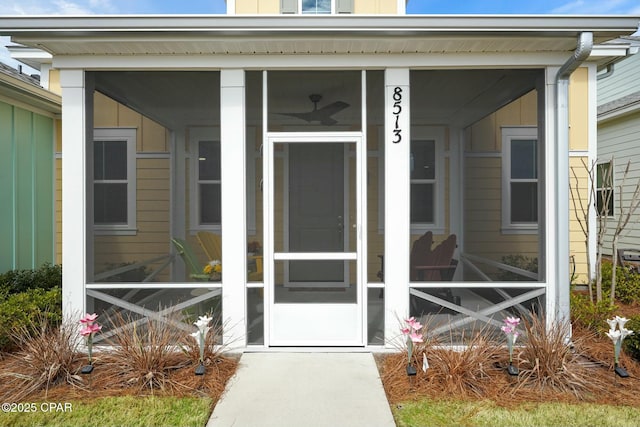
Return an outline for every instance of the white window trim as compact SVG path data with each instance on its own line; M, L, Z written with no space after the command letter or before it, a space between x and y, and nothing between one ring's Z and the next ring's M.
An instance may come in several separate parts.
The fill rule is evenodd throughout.
M595 203L596 215L597 217L601 216L599 212L597 212L598 192L603 189L610 188L613 193L613 198L612 202L613 208L612 207L613 212L609 215L606 215L608 219L616 219L616 198L615 175L615 163L613 158L610 158L609 160L597 162L596 167L595 174L595 191L596 199ZM600 166L605 164L610 164L611 172L611 183L610 187L597 187L597 176Z
M94 235L135 235L137 232L137 226L136 217L137 213L136 202L137 198L136 157L136 136L137 128L94 128L93 141L120 141L125 140L127 143L127 202L128 206L127 217L127 224L117 225L102 224L98 225L94 224ZM94 181L92 175L92 187Z
M502 207L501 211L502 219L501 233L506 234L538 234L539 223L512 223L510 219L511 217L511 195L510 191L511 175L511 141L515 139L534 139L539 142L537 130L536 126L506 126L501 128L502 156L502 189L501 193ZM538 178L535 180L538 184L538 195L540 190L540 179L538 174Z
M190 231L194 234L198 231L206 230L221 232L221 224L213 225L209 224L205 225L200 224L199 217L200 208L199 179L198 173L199 169L198 160L199 162L199 148L198 143L203 140L220 141L219 134L219 129L216 127L198 127L189 129L190 185L190 198L192 207L190 210Z
M445 159L444 151L445 129L442 127L416 126L412 126L411 131L411 141L430 140L435 140L435 158L436 170L434 182L434 199L435 203L434 210L434 223L411 223L411 234L423 234L429 230L434 234L444 234L445 230ZM410 185L416 181L425 181L410 179Z

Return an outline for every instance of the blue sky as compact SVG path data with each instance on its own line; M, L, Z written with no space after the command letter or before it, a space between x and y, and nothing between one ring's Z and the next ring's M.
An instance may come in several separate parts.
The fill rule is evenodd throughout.
M431 0L410 0L407 7L407 13L414 14L567 14L589 15L626 14L640 16L640 0L634 0ZM60 15L109 14L223 14L226 10L225 0L0 0L0 15ZM0 61L17 67L17 62L9 58L9 54L4 46L10 43L7 37L0 37Z
M525 0L410 0L407 7L407 13L460 14L477 14L481 13L492 14L633 14L640 15L640 2L636 0L539 0L535 1ZM208 14L225 13L225 0L59 0L2 0L0 6L0 15L33 14L147 14L151 13L164 14Z

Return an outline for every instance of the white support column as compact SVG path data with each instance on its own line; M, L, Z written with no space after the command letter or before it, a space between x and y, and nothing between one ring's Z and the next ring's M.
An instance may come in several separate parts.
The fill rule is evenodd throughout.
M87 219L86 164L87 147L86 141L91 140L92 129L93 93L92 85L85 80L84 69L62 69L60 75L63 101L62 106L62 243L63 284L62 299L64 317L75 316L85 312L85 287L86 279L92 272L86 269L90 255L86 253L90 247L87 243L88 226L92 223Z
M223 278L223 320L225 324L224 339L227 344L235 348L246 347L246 278L247 274L246 263L246 205L245 118L245 90L244 71L240 69L221 70L221 201Z
M410 116L409 69L387 69L385 73L385 187L385 248L384 252L385 292L385 344L391 347L399 335L399 324L398 319L408 315L409 310L410 202Z
M558 155L556 133L556 76L558 68L552 67L546 69L544 91L544 96L539 94L538 104L539 118L544 120L544 131L542 143L544 148L544 195L545 201L544 224L540 224L544 229L545 234L544 239L544 276L547 284L546 303L546 316L549 325L555 320L558 307L558 295L559 285L557 271L559 261L564 261L568 264L568 260L558 260L558 248L557 244L559 219L556 194L561 188L558 184L558 178L557 161ZM564 279L568 282L568 277Z

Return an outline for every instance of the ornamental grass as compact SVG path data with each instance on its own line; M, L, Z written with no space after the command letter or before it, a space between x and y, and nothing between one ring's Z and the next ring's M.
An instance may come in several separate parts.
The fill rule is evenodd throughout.
M82 353L80 329L76 319L64 322L63 326L54 328L43 322L37 329L30 325L13 330L14 338L20 345L20 350L14 353L4 353L0 359L0 398L5 402L18 402L33 399L91 400L102 397L155 395L181 397L209 397L216 402L222 394L226 383L236 371L238 357L225 355L223 346L219 345L222 327L214 324L207 336L204 354L205 375L195 376L193 371L199 362L199 346L191 334L189 324L180 323L177 316L168 316L163 320L131 319L115 314L109 321L113 335L102 341L107 344L93 345L93 371L89 374L80 374L81 370L88 360L87 354Z
M11 338L16 344L17 352L7 354L2 362L0 373L0 402L22 402L26 397L38 392L47 397L49 390L54 387L60 385L82 386L82 379L77 373L78 368L81 364L81 358L77 351L78 335L79 328L72 322L64 322L60 325L52 326L46 316L42 316L37 320L15 327L11 331Z
M421 399L478 401L490 400L501 406L512 407L528 402L541 402L592 403L618 405L640 406L640 364L624 353L620 357L620 365L625 367L630 374L630 378L620 379L613 372L613 348L609 339L583 328L577 328L573 331L571 343L566 342L567 329L558 325L547 328L543 317L529 314L522 316L521 334L514 348L513 363L521 371L517 377L507 374L509 355L503 334L493 334L487 329L467 333L462 346L452 346L440 338L440 342L428 336L429 327L425 328L425 342L414 350L414 362L417 369L416 377L408 377L405 370L406 362L406 352L378 356L377 360L383 384L389 401L393 404ZM427 356L429 367L425 373L421 368L423 353ZM462 341L457 336L456 343Z

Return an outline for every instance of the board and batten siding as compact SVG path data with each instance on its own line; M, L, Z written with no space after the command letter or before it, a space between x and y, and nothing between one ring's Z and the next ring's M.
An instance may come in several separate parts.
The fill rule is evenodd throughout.
M0 100L0 192L2 201L0 208L0 271L15 269L36 269L46 262L54 263L54 189L53 185L54 169L53 159L54 141L54 119L4 102Z

